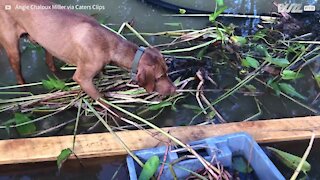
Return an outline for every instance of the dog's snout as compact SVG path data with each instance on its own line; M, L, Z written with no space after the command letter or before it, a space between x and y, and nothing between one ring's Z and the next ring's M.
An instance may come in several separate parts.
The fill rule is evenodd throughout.
M160 84L157 86L156 91L161 95L168 96L166 95L171 95L176 93L176 89L177 89L171 81L167 81L167 82Z
M169 90L170 95L175 94L177 89L173 84L170 88L170 92Z

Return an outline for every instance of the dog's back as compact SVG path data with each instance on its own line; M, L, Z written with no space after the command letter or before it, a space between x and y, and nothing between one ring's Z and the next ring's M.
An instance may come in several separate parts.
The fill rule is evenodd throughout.
M54 4L47 0L0 0L0 41L6 50L12 67L15 72L19 84L23 84L24 82L21 72L20 65L19 39L22 34L26 33L35 41L47 50L51 54L61 60L77 66L73 79L77 82L86 93L94 99L97 99L102 96L93 85L92 80L97 73L107 64L111 62L129 70L135 53L138 48L137 46L123 39L119 36L103 27L95 20L88 16L65 9L53 8ZM140 73L152 80L142 83L144 88L151 84L153 88L145 88L150 92L155 90L162 94L171 93L175 91L175 87L167 76L164 61L158 50L154 56L150 56L156 52L150 50L144 53L144 62L139 69L147 69L150 74ZM150 71L151 65L157 73ZM11 9L5 10L6 6L11 6Z
M31 38L42 46L51 53L51 54L64 61L71 64L78 65L69 57L74 57L73 52L77 50L73 48L79 46L74 44L78 39L85 38L92 27L93 26L100 26L94 19L88 16L77 13L67 9L55 9L51 7L55 4L47 0L1 0L0 5L2 9L0 15L0 21L1 25L0 30L5 32L7 37L10 29L12 36L18 38L24 33L28 33ZM11 6L11 10L3 10L7 5ZM9 27L3 30L3 24L9 25ZM87 41L78 40L85 43ZM3 21L9 21L4 24ZM61 53L62 50L66 53Z

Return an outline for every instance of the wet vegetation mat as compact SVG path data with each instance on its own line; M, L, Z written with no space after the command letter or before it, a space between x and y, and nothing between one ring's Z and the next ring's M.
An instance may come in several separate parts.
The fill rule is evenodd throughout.
M101 124L110 132L123 130L153 128L172 139L172 144L177 144L186 149L202 162L206 169L193 174L189 179L193 179L206 176L224 179L231 179L230 174L213 166L205 160L192 149L167 133L161 130L158 126L178 125L199 125L225 123L232 121L246 121L287 116L315 115L319 114L320 106L319 98L320 78L320 51L318 39L318 29L310 24L310 28L306 28L299 20L287 14L276 15L272 17L260 17L261 23L257 25L256 30L251 34L243 37L236 25L219 23L216 19L225 7L221 6L217 11L209 16L210 24L205 28L197 30L193 29L183 29L179 23L168 23L169 27L177 29L160 32L138 32L127 22L114 32L127 38L134 38L146 46L159 48L166 58L169 69L168 74L178 89L176 94L169 97L162 97L155 93L149 93L131 82L128 72L114 66L106 66L105 70L96 77L94 81L98 89L105 95L104 99L95 102L86 95L76 83L67 79L49 76L41 82L23 85L0 87L1 95L11 97L0 99L0 113L9 118L0 126L11 137L30 137L58 134L65 128L69 134L73 134L101 131ZM62 151L60 163L72 153L72 149ZM161 44L151 44L146 41L151 37L161 39ZM40 93L28 92L29 87L37 87L42 89ZM65 71L74 71L76 67L65 65L60 68ZM46 121L51 118L62 119L63 121L52 123ZM242 111L241 117L230 112ZM180 16L184 16L185 11L181 9ZM28 48L39 49L31 44ZM266 99L273 100L266 103ZM100 126L100 130L95 129ZM70 118L67 122L66 117ZM143 166L142 162L138 163Z

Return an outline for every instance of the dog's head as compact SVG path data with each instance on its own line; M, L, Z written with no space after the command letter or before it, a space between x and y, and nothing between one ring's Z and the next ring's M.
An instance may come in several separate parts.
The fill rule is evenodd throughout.
M147 48L142 56L140 61L139 63L137 75L137 81L138 85L146 89L146 91L150 93L155 91L159 93L161 95L169 95L175 93L176 89L176 88L172 82L169 78L167 74L167 67L164 59L160 52L157 49L153 48Z

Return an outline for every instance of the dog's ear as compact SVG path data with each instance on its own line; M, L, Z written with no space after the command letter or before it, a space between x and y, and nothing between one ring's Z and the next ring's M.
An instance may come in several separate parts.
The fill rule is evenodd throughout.
M150 67L142 68L138 71L137 77L138 85L146 89L147 92L150 93L154 91L155 87L155 77L154 66L148 66Z

